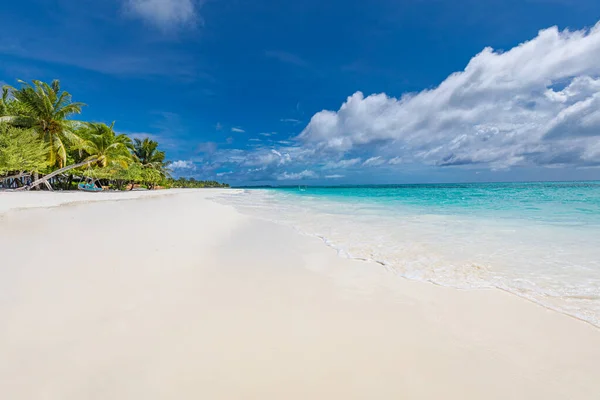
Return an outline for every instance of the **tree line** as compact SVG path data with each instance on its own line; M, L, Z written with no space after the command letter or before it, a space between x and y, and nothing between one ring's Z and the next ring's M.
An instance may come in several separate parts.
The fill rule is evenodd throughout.
M159 143L149 138L134 138L114 132L114 124L78 121L72 118L81 113L84 103L72 101L72 96L62 89L59 81L55 80L50 83L35 80L30 83L19 81L21 87L3 86L0 102L0 187L22 190L43 187L50 189L72 189L82 182L118 190L131 189L137 186L153 189L160 187L227 187L227 185L212 181L200 181L182 178L175 179L170 176L169 164L164 151L159 149Z
M169 182L169 186L173 188L228 188L229 186L228 184L222 183L212 180L197 180L194 178L188 178L180 177L182 178L173 179L171 178Z

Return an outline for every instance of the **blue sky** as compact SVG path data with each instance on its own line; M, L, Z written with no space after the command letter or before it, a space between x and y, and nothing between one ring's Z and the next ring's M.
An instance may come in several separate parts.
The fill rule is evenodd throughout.
M242 184L318 184L587 179L600 179L600 24L600 2L589 0L372 0L243 1L239 0L24 0L0 4L3 25L0 46L0 81L16 85L16 79L59 79L76 100L88 103L81 119L116 123L117 131L158 139L173 164L175 174Z

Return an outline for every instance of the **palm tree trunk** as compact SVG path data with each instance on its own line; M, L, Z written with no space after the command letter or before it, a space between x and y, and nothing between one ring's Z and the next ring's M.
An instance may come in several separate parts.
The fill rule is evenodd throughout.
M36 179L29 187L25 187L17 189L18 190L28 189L29 190L38 186L41 184L45 184L49 186L48 180L52 178L57 175L61 174L67 171L77 168L88 165L98 160L95 158L79 163L64 167L53 172L39 179Z
M39 179L39 174L38 172L34 172L33 175L33 180L36 181ZM40 189L36 187L34 190L38 190Z

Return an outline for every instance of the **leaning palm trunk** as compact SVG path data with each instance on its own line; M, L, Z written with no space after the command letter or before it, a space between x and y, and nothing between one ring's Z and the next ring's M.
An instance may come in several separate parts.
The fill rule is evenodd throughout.
M18 190L22 190L26 189L29 190L40 185L41 184L45 184L51 191L52 189L48 181L48 180L58 175L70 170L84 166L88 165L97 161L97 158L92 158L80 163L64 167L53 172L41 178L34 181L30 186L17 189Z

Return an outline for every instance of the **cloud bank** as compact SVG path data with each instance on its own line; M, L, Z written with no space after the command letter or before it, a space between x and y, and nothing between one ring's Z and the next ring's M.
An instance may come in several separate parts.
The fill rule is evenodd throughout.
M564 164L583 166L600 164L596 147L592 148L600 135L600 23L588 31L563 31L553 28L540 31L536 38L505 52L497 52L488 47L473 58L463 71L452 74L436 88L395 98L382 93L365 97L360 91L351 95L337 112L325 110L315 114L298 138L304 146L312 146L324 153L346 153L359 150L376 153L362 165L382 165L386 156L390 164L411 163L415 162L440 166L479 164L493 168L506 168L518 165L541 165Z
M500 170L524 167L555 167L584 168L600 166L600 22L590 30L560 31L555 27L543 30L533 39L506 51L496 51L488 47L472 58L464 70L449 75L439 86L396 98L383 93L366 96L359 91L348 97L337 111L325 110L316 113L305 128L292 141L268 147L237 151L233 157L222 153L221 164L237 164L238 177L242 180L288 180L317 178L321 176L350 175L353 171L377 169L401 170L404 165L438 168L452 167Z

